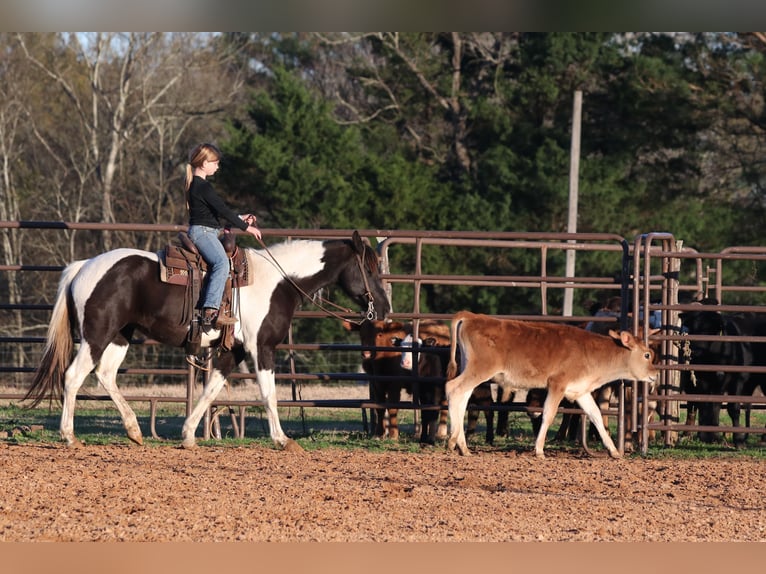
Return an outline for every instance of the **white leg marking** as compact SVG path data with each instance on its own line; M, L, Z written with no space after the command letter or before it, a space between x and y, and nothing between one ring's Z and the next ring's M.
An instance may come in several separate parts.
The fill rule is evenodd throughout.
M110 396L120 413L129 439L137 444L142 445L142 434L135 413L119 390L116 383L116 374L128 351L128 345L121 345L110 344L103 354L95 373L100 383Z
M77 354L65 373L65 380L64 393L60 426L60 437L65 440L69 446L77 446L81 444L74 436L73 424L76 396L85 379L94 367L94 365L91 359L90 349L87 343L83 342Z
M195 406L192 412L186 420L182 428L182 446L186 448L192 448L196 446L195 433L200 421L212 402L217 396L224 385L225 379L218 369L213 369L212 374L206 386L202 395Z
M275 444L281 447L285 447L289 439L284 433L279 420L277 409L277 401L274 371L268 370L257 371L257 378L262 398L267 415L271 437Z

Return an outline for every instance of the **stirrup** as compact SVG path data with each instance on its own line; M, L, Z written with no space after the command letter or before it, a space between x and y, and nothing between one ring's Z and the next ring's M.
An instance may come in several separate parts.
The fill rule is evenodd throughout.
M206 315L203 309L198 316L198 323L200 328L203 333L207 334L211 331L217 329L216 324L218 317L218 312L210 315Z
M197 355L193 354L186 354L185 357L186 362L192 366L200 370L206 371L208 370L207 363L207 357L201 357Z

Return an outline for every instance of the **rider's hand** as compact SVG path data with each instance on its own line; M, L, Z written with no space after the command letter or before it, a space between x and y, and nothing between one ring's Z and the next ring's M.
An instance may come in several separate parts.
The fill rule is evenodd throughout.
M258 228L251 224L247 228L246 232L252 235L257 239L260 240L262 236L261 232Z

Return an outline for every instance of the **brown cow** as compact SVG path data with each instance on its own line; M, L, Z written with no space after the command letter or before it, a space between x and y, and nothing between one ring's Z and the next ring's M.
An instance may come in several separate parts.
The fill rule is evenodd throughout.
M413 392L408 380L412 372L401 368L401 349L386 350L362 350L362 364L363 370L370 375L370 398L373 402L384 403L393 403L401 401L401 391ZM395 321L364 321L359 327L344 321L344 326L350 330L359 330L361 345L368 347L395 347L395 340L401 340L412 333L412 324ZM398 418L398 408L388 408L388 428L384 423L386 409L375 409L375 425L373 436L381 438L387 435L389 439L398 440L399 435ZM447 343L449 339L449 326L438 321L422 320L419 326L419 334L424 337L433 337L438 341Z
M521 388L545 388L548 392L543 408L542 422L535 444L536 457L544 458L543 449L547 431L553 421L562 398L576 401L596 427L603 442L612 457L617 458L621 456L605 428L600 411L590 392L609 382L621 378L653 381L658 375L653 351L627 331L604 336L561 324L503 319L461 311L452 318L450 354L446 391L448 399L451 431L447 446L450 451L456 447L462 455L469 455L463 428L463 419L471 392L482 381L492 379L499 384ZM459 343L462 355L462 372L457 376L456 349Z

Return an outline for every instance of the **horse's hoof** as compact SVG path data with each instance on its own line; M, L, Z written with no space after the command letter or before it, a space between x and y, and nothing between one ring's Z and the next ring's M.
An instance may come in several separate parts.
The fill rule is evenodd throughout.
M67 442L67 448L74 449L80 449L85 447L85 444L78 439L77 440L76 438L72 440Z
M622 457L622 456L618 450L614 450L609 453L612 459L621 459Z
M190 440L185 440L180 444L180 448L189 450L197 448L197 444L195 440L188 441Z
M135 444L139 446L143 446L143 438L141 434L132 434L128 433L128 438Z
M289 438L285 444L284 443L283 450L286 452L304 452L304 449L295 441Z

